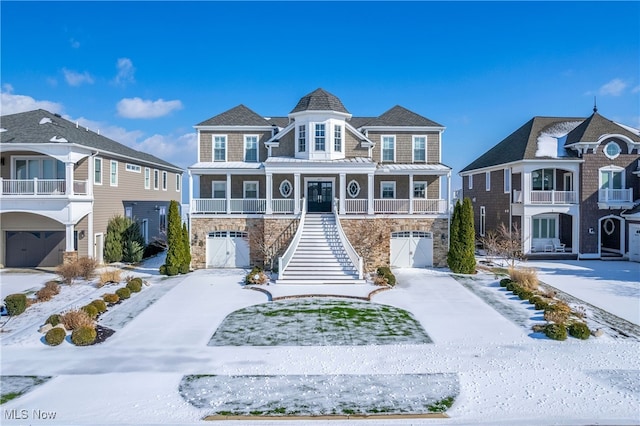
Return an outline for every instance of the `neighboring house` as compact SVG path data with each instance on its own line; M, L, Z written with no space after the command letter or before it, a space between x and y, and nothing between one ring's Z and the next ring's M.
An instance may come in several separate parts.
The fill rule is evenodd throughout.
M196 125L198 140L197 163L188 168L191 183L190 210L193 265L200 268L258 265L283 255L304 216L333 214L350 241L363 230L362 223L377 223L387 232L368 261L377 265L418 266L445 265L448 240L448 201L440 196L450 192L450 168L441 163L441 139L443 126L398 105L377 117L353 117L337 97L320 88L301 98L286 117L263 117L242 104Z
M640 131L604 118L595 109L589 118L535 117L459 172L463 179L463 193L473 201L476 231L480 239L501 223L517 225L523 234L522 252L531 256L566 256L566 252L579 259L597 259L605 257L626 257L640 262L640 217L637 206L640 198Z
M0 124L0 137L2 202L0 208L0 262L8 267L56 266L66 260L81 256L93 257L102 263L103 257L104 237L109 219L115 215L128 216L138 221L145 240L164 239L169 201L174 200L181 201L181 169L152 155L134 150L49 112L41 109L27 112L2 116Z

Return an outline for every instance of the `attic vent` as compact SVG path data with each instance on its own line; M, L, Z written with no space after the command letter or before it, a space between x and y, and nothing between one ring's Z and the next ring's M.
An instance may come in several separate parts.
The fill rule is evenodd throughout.
M63 137L55 136L51 138L50 141L51 142L61 143L68 142L68 140Z
M52 120L50 118L46 117L45 117L41 119L39 123L39 124L43 125L42 124L52 123Z

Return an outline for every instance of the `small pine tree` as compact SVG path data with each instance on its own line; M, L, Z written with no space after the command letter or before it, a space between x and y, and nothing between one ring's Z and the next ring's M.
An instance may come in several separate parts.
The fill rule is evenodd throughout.
M129 219L118 215L111 218L108 223L104 246L104 258L107 263L118 262L122 261L123 257L123 235L129 225Z
M141 232L139 224L133 220L127 218L128 225L122 235L122 253L123 251L122 261L130 263L137 263L141 261L144 253L144 239Z
M178 207L178 203L174 200L171 200L169 207L167 229L167 242L168 248L165 263L160 271L167 275L172 276L180 273L184 257L183 240L181 224L181 220Z
M447 263L450 269L454 272L459 272L460 266L460 252L461 250L459 242L460 238L459 237L461 225L460 226L461 216L461 209L462 207L459 200L455 204L451 220L450 231L450 247L447 256Z
M189 234L186 223L183 223L182 230L183 253L183 258L182 273L187 273L190 269L191 260L190 245Z
M460 263L460 273L471 274L475 273L476 264L475 253L475 235L473 209L470 198L465 198L462 204L460 218L460 232L458 236L460 243L461 250Z

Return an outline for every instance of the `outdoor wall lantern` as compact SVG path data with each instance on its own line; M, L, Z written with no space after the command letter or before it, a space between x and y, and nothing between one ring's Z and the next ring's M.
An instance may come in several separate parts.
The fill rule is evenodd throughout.
M78 239L84 239L85 235L85 231L83 230L82 229L79 233L78 237L80 238Z
M588 231L590 235L594 235L595 233L595 231L593 227L590 227Z

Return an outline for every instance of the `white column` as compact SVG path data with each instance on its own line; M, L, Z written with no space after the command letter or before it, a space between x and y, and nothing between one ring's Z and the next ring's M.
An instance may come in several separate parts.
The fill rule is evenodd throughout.
M272 201L273 185L272 174L267 172L266 177L266 209L265 213L267 214L271 214L273 213L272 206Z
M229 214L231 213L231 174L228 172L226 175L226 213Z
M532 245L532 240L533 236L532 231L532 216L523 214L521 217L522 222L521 226L522 246L522 253L529 253Z
M300 175L301 174L298 173L294 174L294 214L299 214L301 210L300 209L301 190L300 183Z
M451 172L449 171L446 176L447 180L447 184L446 186L447 190L446 203L446 208L445 212L447 213L447 250L451 249L450 248L450 244L451 216L450 206L451 202Z
M580 215L578 206L576 206L576 214L571 216L572 222L572 241L571 243L572 253L580 254L580 249L579 245L580 237L579 239L580 233L580 225L579 221Z
M65 230L66 234L65 235L66 239L65 244L66 242L65 251L67 252L71 252L75 251L74 244L74 224L66 224L65 226Z
M413 186L413 175L411 172L409 175L409 202L410 200L409 207L409 214L413 214L413 199L414 195ZM426 192L426 187L425 190Z
M531 196L532 180L531 171L525 169L522 174L522 186L521 186L523 194L522 193L523 204L527 205L531 203ZM523 234L526 235L528 234Z
M193 190L193 177L191 171L192 170L188 170L189 193L189 209L190 213L194 211Z
M74 195L74 163L70 162L66 162L68 163L65 163L65 186L66 184L65 193L67 195Z
M373 173L369 173L368 176L368 209L367 213L371 215L374 214L374 184L375 182Z
M87 242L87 256L91 258L95 258L95 240L94 229L93 216L93 212L90 212L87 217L87 236L86 234Z
M339 214L344 215L345 213L345 204L346 182L346 174L344 173L340 173L339 176L339 186L340 190L339 201Z
M96 156L92 155L88 157L89 159L88 168L87 191L87 195L93 196L93 192L95 175L95 157Z

